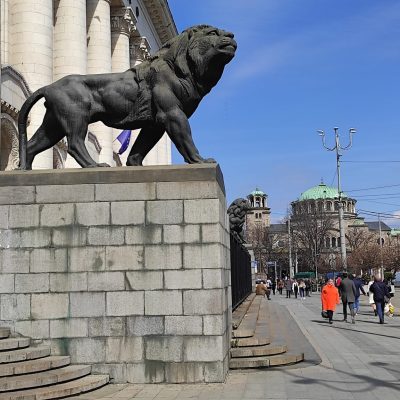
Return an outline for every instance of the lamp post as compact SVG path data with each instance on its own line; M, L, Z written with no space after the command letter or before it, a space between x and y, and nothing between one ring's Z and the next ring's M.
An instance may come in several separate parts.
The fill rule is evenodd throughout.
M342 200L341 182L340 169L340 164L341 150L345 150L349 149L352 145L352 136L357 131L353 128L349 128L349 144L344 147L341 146L340 141L338 130L340 128L334 127L335 141L335 146L330 148L331 147L326 146L325 137L325 133L322 129L317 131L320 136L321 136L323 147L329 151L336 151L337 180L338 192L338 209L339 221L340 241L341 251L342 265L344 270L347 271L347 264L346 247L344 225L344 216Z

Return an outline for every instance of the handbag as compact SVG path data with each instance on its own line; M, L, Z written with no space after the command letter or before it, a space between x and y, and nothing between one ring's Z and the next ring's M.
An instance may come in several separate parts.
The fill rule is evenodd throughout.
M389 303L390 301L390 297L389 297L385 295L384 297L384 301L385 303Z
M328 314L326 310L322 310L321 312L321 316L324 318L328 318Z

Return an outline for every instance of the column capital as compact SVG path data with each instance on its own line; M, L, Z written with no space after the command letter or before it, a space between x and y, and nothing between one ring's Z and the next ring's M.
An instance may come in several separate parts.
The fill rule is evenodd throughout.
M111 7L111 29L112 33L120 33L129 36L135 31L136 31L136 27L137 19L131 7L122 8L120 7Z
M142 62L150 57L150 50L151 48L149 43L146 37L142 36L143 37L132 37L130 43L130 53L131 59Z

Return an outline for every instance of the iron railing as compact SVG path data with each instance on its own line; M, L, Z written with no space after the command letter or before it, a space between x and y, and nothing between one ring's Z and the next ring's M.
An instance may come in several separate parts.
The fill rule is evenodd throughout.
M231 271L231 280L232 302L232 308L233 310L239 306L252 291L251 264L250 254L240 241L231 233L230 238Z

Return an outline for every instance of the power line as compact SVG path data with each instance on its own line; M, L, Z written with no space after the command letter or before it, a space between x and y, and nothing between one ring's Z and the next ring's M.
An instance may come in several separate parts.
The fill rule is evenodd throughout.
M400 163L400 160L361 160L363 161L357 160L342 160L342 162L347 163Z
M400 187L400 184L392 184L394 185L389 185L373 187L360 189L346 190L345 191L346 193L353 192L363 191L374 190L385 188L396 187Z

